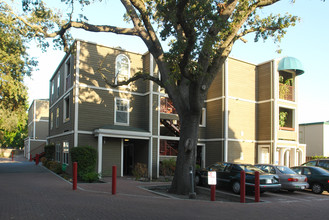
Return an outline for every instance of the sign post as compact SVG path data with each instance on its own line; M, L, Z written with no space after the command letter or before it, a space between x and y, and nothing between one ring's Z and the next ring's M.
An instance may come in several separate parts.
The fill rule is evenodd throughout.
M211 201L215 201L216 193L216 183L217 185L216 171L209 171L208 174L208 185L212 186L211 187Z

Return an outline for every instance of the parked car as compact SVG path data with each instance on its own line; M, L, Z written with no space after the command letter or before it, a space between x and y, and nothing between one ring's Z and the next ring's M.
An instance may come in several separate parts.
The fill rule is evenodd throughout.
M279 178L277 175L266 173L258 168L250 164L242 164L222 162L218 162L211 165L204 169L196 171L196 175L195 180L197 185L207 185L208 171L216 171L217 186L230 186L235 194L240 194L240 173L243 169L246 173L246 189L249 190L254 191L255 180L255 176L254 174L257 170L260 174L260 191L262 192L271 191L275 191L280 190L281 186L279 182Z
M297 190L303 190L309 187L309 185L307 181L307 176L298 174L292 170L288 167L284 166L265 164L256 164L258 165L254 165L259 168L265 172L273 174L276 174L279 178L281 186L281 189L286 190L290 191L288 192L293 192Z
M329 192L329 171L326 170L320 167L304 166L298 166L290 168L297 173L300 174L307 176L308 181L309 185L313 192L317 194L321 194L324 190Z
M329 170L329 159L315 159L317 160L312 160L302 164L302 166L316 166L321 167L327 170Z

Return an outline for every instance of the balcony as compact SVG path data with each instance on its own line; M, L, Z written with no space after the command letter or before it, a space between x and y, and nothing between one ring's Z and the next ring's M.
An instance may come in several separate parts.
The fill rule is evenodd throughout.
M177 114L176 109L174 107L172 102L169 98L165 97L161 97L160 111L161 113L172 114Z
M291 101L295 101L294 98L294 86L291 86L286 84L280 83L279 86L279 98L284 100Z

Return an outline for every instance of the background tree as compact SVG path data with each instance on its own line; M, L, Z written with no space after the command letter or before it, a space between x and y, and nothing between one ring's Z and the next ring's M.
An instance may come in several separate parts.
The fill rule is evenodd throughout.
M42 37L53 37L57 43L62 43L67 50L69 41L67 34L70 28L77 28L93 32L106 32L134 36L141 38L156 61L161 74L161 79L151 76L147 73L139 73L128 81L119 83L111 86L120 86L140 78L152 80L165 88L177 111L180 119L181 128L175 176L170 191L181 194L187 194L191 188L189 181L189 168L195 166L195 156L201 110L209 88L214 78L221 68L229 55L235 42L244 38L247 34L254 33L256 41L273 37L275 41L279 42L286 32L286 28L295 24L298 18L290 15L270 15L266 17L261 17L257 14L260 8L270 6L280 0L120 0L126 10L125 18L131 22L131 28L123 28L114 26L110 24L96 25L88 23L85 14L75 16L74 0L61 0L72 7L66 22L61 21L39 1L33 1L37 4L32 5L30 1L23 1L23 7L28 14L24 17L15 14L16 18L24 25L38 38L42 40ZM92 3L87 0L79 0L78 2L84 7ZM170 41L168 53L163 49L163 42Z
M27 30L17 22L14 16L8 13L9 7L4 2L0 2L0 84L0 146L5 147L24 147L24 139L27 134L27 89L23 83L23 79L24 75L30 75L32 68L36 65L36 61L28 57L26 44L28 40Z

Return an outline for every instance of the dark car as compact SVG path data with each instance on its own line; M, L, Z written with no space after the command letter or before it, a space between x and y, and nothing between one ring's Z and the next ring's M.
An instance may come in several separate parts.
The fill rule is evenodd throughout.
M298 174L292 170L288 167L284 166L267 164L257 164L258 165L254 165L267 173L276 174L279 178L281 186L281 189L286 190L293 192L297 190L303 190L309 187L309 185L307 181L307 176Z
M317 160L312 160L302 164L302 166L316 166L321 167L327 170L329 170L329 159L315 159Z
M291 169L297 173L300 174L307 176L309 185L313 192L317 194L321 194L325 189L325 191L329 191L329 171L326 170L320 167L304 166L298 166L296 167L292 167Z
M255 176L254 174L257 170L260 174L260 192L272 191L276 191L280 190L281 186L279 182L279 176L267 173L266 173L258 168L250 164L242 164L223 162L218 162L211 165L204 169L198 170L196 174L195 180L197 185L207 185L208 171L216 171L217 186L230 186L234 193L240 193L240 173L243 169L246 173L246 188L252 191L254 190L255 182Z

